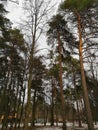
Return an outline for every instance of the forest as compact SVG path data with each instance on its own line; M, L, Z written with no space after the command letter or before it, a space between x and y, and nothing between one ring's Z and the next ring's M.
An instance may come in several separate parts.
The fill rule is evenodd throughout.
M22 20L17 27L14 27L12 21L7 17L8 11L5 7L4 1L8 2L9 1L15 4L18 4L17 0L1 0L0 3L0 130L35 130L41 127L46 130L47 127L52 128L52 130L56 127L61 130L97 130L98 128L96 128L98 121L98 0L62 0L58 5L57 10L55 14L53 14L55 4L51 4L51 0L31 0L23 1L24 20ZM45 44L46 41L47 48L39 48L39 44ZM40 51L43 51L46 50L45 54L41 54ZM69 128L68 123L71 123L70 127Z

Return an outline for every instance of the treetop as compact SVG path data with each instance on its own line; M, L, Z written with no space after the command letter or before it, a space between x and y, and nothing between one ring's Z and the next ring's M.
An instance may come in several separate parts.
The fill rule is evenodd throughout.
M61 2L60 9L64 9L62 10L67 9L68 9L80 11L93 7L97 5L98 5L98 1L96 0L80 0L82 1L78 0L65 0L62 4Z

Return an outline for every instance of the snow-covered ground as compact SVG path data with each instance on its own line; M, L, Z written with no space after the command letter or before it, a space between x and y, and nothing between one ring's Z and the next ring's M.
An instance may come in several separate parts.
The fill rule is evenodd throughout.
M44 124L40 123L36 123L36 130L62 130L62 123L58 123L58 125L57 127L55 123L55 125L51 127L49 122L48 124L47 122L47 124L45 127ZM82 128L79 128L77 123L76 122L73 127L73 124L74 123L67 122L67 130L83 130L87 130L87 124L82 124ZM95 130L98 130L98 124L93 126L95 127ZM2 126L0 123L0 130ZM23 124L21 124L21 127L23 127ZM29 125L30 127L30 124ZM10 128L10 125L9 126ZM76 129L74 129L74 128L75 128Z

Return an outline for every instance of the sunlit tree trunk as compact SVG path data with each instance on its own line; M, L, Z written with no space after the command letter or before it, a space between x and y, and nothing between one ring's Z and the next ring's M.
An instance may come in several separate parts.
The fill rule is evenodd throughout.
M79 56L81 71L81 75L82 85L84 97L85 106L86 110L87 117L88 129L90 130L94 130L94 128L92 116L90 107L89 96L86 83L85 75L83 61L83 50L82 46L83 46L82 36L82 32L81 19L80 14L76 11L75 13L77 17L78 24L78 28L79 42Z

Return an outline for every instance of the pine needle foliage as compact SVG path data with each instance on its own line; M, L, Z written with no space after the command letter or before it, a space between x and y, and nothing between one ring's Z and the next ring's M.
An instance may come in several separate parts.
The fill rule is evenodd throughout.
M96 0L65 0L60 6L61 9L68 9L80 11L87 9L91 7L97 6L98 5L98 1Z

